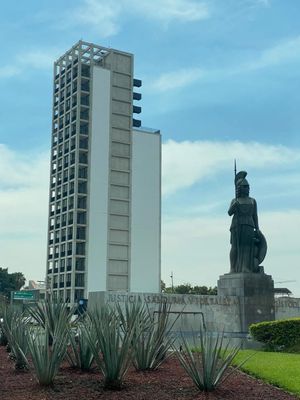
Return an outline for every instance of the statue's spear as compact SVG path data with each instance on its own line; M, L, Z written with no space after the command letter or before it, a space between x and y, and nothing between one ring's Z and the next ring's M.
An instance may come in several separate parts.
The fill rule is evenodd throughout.
M235 197L237 200L237 196L236 183L236 178L237 172L236 163L236 159L234 159L234 175L235 191Z

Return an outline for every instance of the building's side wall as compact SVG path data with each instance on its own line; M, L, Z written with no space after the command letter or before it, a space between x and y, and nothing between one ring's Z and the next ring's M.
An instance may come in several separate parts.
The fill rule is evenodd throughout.
M160 234L161 218L160 211L161 186L160 182L161 172L161 139L160 134L147 133L140 131L133 131L132 142L132 200L131 223L131 260L130 291L135 292L160 292Z
M130 266L130 251L131 243L130 239L131 201L131 158L132 150L131 145L132 113L133 101L132 97L133 79L133 56L128 54L117 52L112 50L105 59L105 67L109 68L112 74L111 79L110 148L109 192L108 209L109 218L108 223L108 250L107 273L107 290L130 290L129 286Z
M90 136L90 165L89 188L89 205L88 238L87 261L87 291L96 291L106 290L107 280L107 239L108 217L108 192L109 150L110 112L110 83L111 75L110 71L96 66L93 69L92 108L92 116Z

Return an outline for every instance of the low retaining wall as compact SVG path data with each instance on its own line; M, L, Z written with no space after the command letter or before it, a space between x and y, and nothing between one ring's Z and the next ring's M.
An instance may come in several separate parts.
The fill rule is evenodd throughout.
M91 292L89 296L88 308L92 308L98 305L107 303L113 305L117 303L121 304L130 303L141 302L147 305L152 312L157 311L160 303L166 303L171 305L172 317L174 319L178 318L173 330L191 331L199 329L200 324L204 324L209 331L223 331L229 335L238 336L241 331L241 308L238 296L228 296L206 295L172 294L113 292ZM300 317L300 298L281 297L275 299L275 319L281 319L295 317Z

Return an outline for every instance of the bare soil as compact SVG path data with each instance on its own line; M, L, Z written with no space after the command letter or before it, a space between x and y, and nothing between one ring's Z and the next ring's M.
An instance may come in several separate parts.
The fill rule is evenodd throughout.
M103 389L103 380L101 375L96 369L91 372L85 373L69 368L67 364L62 366L53 386L44 388L39 385L33 375L29 372L17 372L14 368L14 363L10 360L4 347L0 347L0 400L92 400L96 399L115 400L127 400L131 399L142 400L174 400L178 399L185 400L230 400L290 400L299 398L245 374L237 371L230 375L228 379L222 383L218 389L210 393L200 392L193 384L191 380L186 374L175 357L168 359L157 371L147 372L136 372L132 367L126 376L123 389L119 391L109 391Z

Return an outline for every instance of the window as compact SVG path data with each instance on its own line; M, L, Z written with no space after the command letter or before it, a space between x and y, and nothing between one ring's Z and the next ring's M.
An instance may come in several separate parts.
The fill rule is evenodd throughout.
M60 232L61 231L57 230L55 232L55 243L58 243L60 240Z
M78 200L77 203L78 201L77 207L81 209L86 209L86 205L87 201L86 202L86 197L78 196Z
M69 225L73 224L73 211L71 211L70 213L69 211L68 218L68 223Z
M76 270L79 271L84 271L85 269L85 258L76 258Z
M74 301L79 301L79 300L84 298L84 290L80 289L76 289L75 292L75 297Z
M88 171L87 167L81 166L79 166L78 173L78 177L80 178L87 179L87 171Z
M68 186L69 185L65 184L63 186L63 197L66 197L68 194Z
M60 264L60 271L63 272L64 272L65 268L65 259L61 259Z
M84 274L80 273L76 273L75 278L75 286L80 287L84 287Z
M81 72L82 76L89 77L90 75L90 66L85 64L81 65Z
M63 199L62 204L62 209L63 213L65 211L67 211L67 199Z
M78 212L77 215L77 223L80 224L86 224L86 212Z
M85 243L76 243L76 255L85 255Z
M67 273L66 276L66 286L69 286L67 287L71 286L71 273Z
M73 227L69 227L68 230L68 240L71 240L73 237Z
M66 240L66 229L62 229L61 232L61 240L64 241Z
M69 178L70 180L74 179L75 175L75 169L76 168L72 167L70 169L70 174Z
M74 207L74 197L72 196L73 197L69 197L69 210L72 210Z
M67 255L72 255L72 243L68 242L70 243L67 243Z
M72 266L72 259L71 258L67 258L67 269L68 271L71 270ZM70 276L72 275L70 274L69 274Z
M69 187L69 192L70 196L72 194L74 194L74 182L70 182Z
M80 240L85 240L86 238L86 228L84 227L77 227L77 233L76 238Z
M87 164L88 160L87 153L85 152L80 152L79 155L79 162L85 164Z
M66 226L67 220L67 214L66 213L62 215L61 225L64 226Z
M81 193L86 194L87 192L87 182L79 182L78 185L78 193Z

